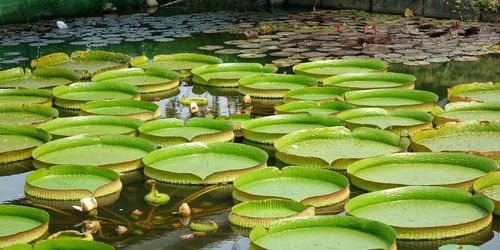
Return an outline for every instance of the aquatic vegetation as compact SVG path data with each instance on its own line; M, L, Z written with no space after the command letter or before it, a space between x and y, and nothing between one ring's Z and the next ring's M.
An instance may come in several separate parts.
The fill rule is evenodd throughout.
M37 147L49 141L51 137L48 133L40 129L37 129L31 126L0 124L0 139L1 143L0 152L0 163L4 164L24 160L30 158L33 150ZM0 167L4 168L5 166Z
M412 75L399 73L387 72L382 73L352 73L337 75L324 79L323 82L324 86L339 87L349 88L354 90L359 89L368 89L391 88L413 89L416 81L416 77Z
M12 205L0 205L0 222L2 225L0 232L0 248L1 248L20 243L28 243L40 238L48 231L49 223L49 214L43 210L24 206Z
M144 197L144 200L149 204L155 206L163 205L167 203L170 199L170 197L168 194L162 193L159 192L156 187L156 181L152 180L148 180L147 183L151 185L151 189L149 193Z
M218 225L214 222L211 221L207 224L203 223L190 223L190 229L193 231L198 232L211 233L215 233L218 229Z
M148 57L142 58L134 63L133 64L134 60L131 61L131 65L135 67L147 68L152 67L163 67L167 69L177 71L181 73L181 77L189 77L191 74L191 70L197 67L203 66L223 63L222 59L212 56L194 53L178 53L174 54L165 54L155 55L150 63Z
M295 102L290 102L280 105L274 107L277 114L299 114L306 113L316 115L333 115L338 113L344 110L354 109L355 107L354 105L339 101L324 101L320 102L308 101L293 101Z
M52 106L52 95L49 91L45 90L31 89L0 89L0 104L39 104L47 106Z
M438 100L438 96L432 92L419 90L397 89L374 89L368 90L349 91L343 94L345 101L358 107L377 107L384 108L388 110L401 109L410 109L419 110L427 112L431 111L435 107Z
M238 83L239 79L249 76L258 75L266 73L273 73L277 71L276 67L272 65L263 65L256 63L223 63L221 64L202 66L196 68L191 71L193 75L193 81L198 84L203 85L215 87L238 87Z
M329 87L305 87L307 88L302 88L288 91L284 96L284 100L286 103L294 101L313 101L317 102L330 101L334 101L341 100L344 93L351 90L347 88Z
M282 98L288 90L298 89L306 87L312 87L316 86L318 82L316 79L304 76L284 74L262 74L258 75L246 77L239 80L239 85L238 92L243 95L249 95L250 97L265 98Z
M208 103L208 99L204 97L188 97L182 96L180 100L180 104L181 103L188 106L192 103L194 102L198 105L202 106L206 106Z
M0 104L0 123L3 124L30 125L37 125L48 121L56 118L60 113L55 109L44 105L38 104L16 104L12 103L10 104Z
M496 215L500 215L500 172L494 172L475 180L473 187L475 192L482 194L493 200L495 204L495 208L494 212Z
M488 121L493 122L500 119L500 102L487 102L483 103L477 102L456 102L447 104L444 108L437 108L432 111L435 117L434 124L440 124L448 122L457 122L471 120L484 121Z
M23 70L22 68L19 67L6 70L0 71L0 88L17 88L40 89L47 89L62 85L66 85L79 80L81 77L81 75L73 71L68 69L56 68L43 68L37 69L32 72L28 69Z
M116 249L112 246L101 242L84 240L71 238L63 238L59 239L44 240L39 242L34 245L34 250L39 250L60 249L84 249L107 250L112 250Z
M377 59L344 59L340 60L324 60L312 62L302 63L293 66L293 70L296 74L310 76L318 79L322 81L331 76L349 73L379 72L383 72L387 71L388 63L384 61Z
M81 112L79 113L82 115L105 115L112 116L133 118L145 121L153 120L159 118L161 114L158 105L148 102L144 101L132 100L106 100L102 101L91 101L84 104L80 105Z
M478 83L462 84L456 85L448 89L448 100L451 102L467 102L471 101L484 102L500 102L500 84L496 83L489 82L487 83Z

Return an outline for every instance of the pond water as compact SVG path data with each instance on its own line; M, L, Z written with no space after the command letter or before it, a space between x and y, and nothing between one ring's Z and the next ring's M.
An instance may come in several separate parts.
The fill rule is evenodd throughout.
M160 190L169 194L173 199L166 205L155 208L147 205L143 200L144 195L149 192L140 173L135 173L124 187L118 200L112 204L99 209L99 215L103 217L103 233L94 237L97 240L109 243L120 249L247 249L249 245L247 230L233 227L227 221L228 212L233 204L229 186L210 187L160 186ZM81 39L74 37L62 38L62 42L47 43L31 41L23 43L14 40L0 47L0 65L3 70L12 67L29 67L30 60L55 52L71 52L77 50L97 49L124 53L132 56L145 55L151 58L155 55L183 52L211 53L197 48L206 45L222 45L229 40L245 39L245 35L226 33L199 33L204 30L195 27L187 21L192 15L176 16L172 20L183 20L178 27L163 27L164 30L174 30L170 36L176 38L168 40L166 35L155 39L141 39L141 34L121 40L116 44L94 42L90 43L78 43ZM390 71L414 74L417 78L416 89L427 90L437 93L440 98L439 104L443 106L446 102L446 89L458 83L493 81L500 81L500 55L482 55L478 61L472 62L453 61L420 66L412 66L394 62L390 67ZM235 89L213 89L195 85L189 79L183 81L176 96L158 96L163 118L179 118L185 120L191 116L187 107L178 103L182 96L200 96L207 97L209 101L208 107L202 109L198 116L218 116L231 114L244 107L240 97ZM500 218L495 216L493 226L475 234L459 238L440 241L398 241L398 249L435 249L440 245L452 243L481 245L486 250L500 249ZM183 240L183 235L191 233L188 227L183 227L177 216L172 214L182 202L188 202L195 211L192 221L213 221L219 224L218 233ZM17 168L17 172L24 173L0 176L0 204L23 204L25 200L23 190L25 177L30 168ZM50 234L61 230L80 229L80 223L86 218L77 211L51 212ZM194 23L204 21L209 22L210 18L217 18L216 26L230 25L238 15L232 13L217 12L209 14L205 19L194 19ZM252 103L252 116L262 116L274 114L273 104L256 102ZM256 59L244 59L234 55L218 55L226 62L252 62L269 63L276 58L268 56ZM269 18L272 13L244 13L246 20L257 20ZM130 219L129 215L134 208L144 211L144 217L137 221ZM130 233L118 237L114 230L118 224L128 227ZM342 213L342 206L334 206L323 213ZM31 32L21 33L17 37L35 40ZM183 28L194 32L188 37L182 37ZM155 14L158 19L163 15L172 18L171 13ZM352 187L352 197L362 192ZM269 166L277 164L270 154ZM291 68L280 68L279 72L291 72ZM275 15L285 15L293 12L280 11ZM61 116L73 115L61 109ZM91 27L87 32L94 31ZM146 32L140 29L136 32Z

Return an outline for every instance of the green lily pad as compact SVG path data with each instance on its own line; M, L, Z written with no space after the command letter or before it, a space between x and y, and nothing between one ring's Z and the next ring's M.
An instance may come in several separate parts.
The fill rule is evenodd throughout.
M438 250L480 250L480 248L476 246L470 245L462 245L452 244L448 244L446 245L440 246Z
M194 53L178 53L176 54L160 55L156 55L153 59L153 64L161 65L167 68L167 69L179 71L182 70L190 70L197 67L203 66L223 63L222 59L212 56Z
M260 249L274 249L278 250L297 249L323 249L327 248L359 250L366 249L396 249L396 232L390 227L380 222L347 216L317 216L314 217L289 220L272 224L267 231L262 227L253 229L250 234L251 246Z
M448 89L448 102L466 102L470 101L485 102L500 102L500 84L491 82L485 83L479 83L475 82L470 84L462 84L454 86Z
M293 200L273 199L268 199L266 200L260 200L243 202L232 207L228 219L230 223L244 228L265 227L267 228L272 223L294 218L300 218L314 216L315 214L315 210L313 206L304 205Z
M15 68L9 69L8 70L0 71L0 88L18 88L41 89L51 88L56 86L69 84L73 82L78 81L81 77L79 74L67 69L49 68L44 68L35 70L32 74L30 70L23 71L23 69L19 67Z
M402 136L406 136L413 132L423 129L433 128L432 127L433 116L423 111L413 110L398 109L390 111L380 108L361 108L357 109L353 109L344 111L337 114L337 117L345 121L346 122L345 126L351 129L362 126L367 127L373 127L387 130Z
M233 126L231 122L227 121L202 118L192 118L187 120L185 124L182 120L172 118L148 122L139 128L141 138L147 139L154 142L162 147L177 144L189 142L202 142L207 144L217 142L225 142L234 140Z
M231 114L233 115L225 116L220 116L216 119L219 120L223 120L230 121L233 125L233 131L235 135L235 137L242 137L243 135L241 129L242 125L247 122L251 120L251 116L248 114Z
M34 125L42 123L48 121L57 117L59 113L56 109L39 104L0 104L0 124L6 124L29 125Z
M179 85L179 81L180 73L159 67L149 67L145 69L141 68L131 68L112 70L97 74L92 77L92 82L100 82L104 84L115 83L125 83L136 86L141 93L148 93L159 92L177 88Z
M40 238L48 231L49 221L49 214L46 212L40 209L30 207L14 205L0 205L0 223L3 227L0 227L0 249L12 245L22 243L28 243L36 240Z
M140 99L138 92L137 87L124 83L113 83L91 82L80 82L71 84L68 86L59 86L53 89L52 92L55 97L55 105L67 109L80 109L80 105L88 101L118 99Z
M2 142L0 145L0 163L7 163L19 161L31 158L31 154L32 150L38 146L42 145L50 140L50 135L46 132L40 129L37 129L31 126L0 124L0 141Z
M284 95L284 100L286 103L294 101L317 101L315 102L332 101L341 100L344 93L350 90L346 88L330 87L308 87L289 91Z
M380 72L386 72L389 64L384 61L376 59L341 59L339 60L325 60L298 64L293 67L293 71L297 74L310 76L318 79L323 80L328 77L341 74L352 73Z
M243 95L250 95L251 97L264 98L283 98L286 92L290 90L316 86L318 82L316 79L304 76L295 75L279 74L262 74L260 75L256 75L243 78L239 80L239 85L238 92Z
M36 168L46 168L55 165L78 165L101 166L120 172L124 172L142 168L142 158L148 153L156 149L156 145L144 139L121 135L104 135L100 136L78 135L61 139L55 140L40 146L34 150L32 154L34 159L33 164Z
M413 109L428 112L432 110L435 107L438 100L438 96L432 92L419 90L395 89L375 89L371 90L348 91L344 95L345 101L359 107L378 107L390 110L399 109Z
M314 115L331 115L336 114L342 111L355 108L355 106L344 102L336 101L326 101L318 103L311 101L295 101L280 105L275 107L277 114L299 114L306 113Z
M338 126L336 127L318 128L298 131L284 136L277 140L274 145L277 150L276 154L276 158L290 165L296 165L327 168L339 170L345 170L347 165L361 159L393 153L405 151L409 143L395 134L384 130L362 127L354 129L352 132L344 127Z
M490 225L494 206L493 202L486 197L481 195L474 196L467 191L455 188L441 187L409 186L362 194L348 201L345 207L346 212L357 217L376 220L389 225L396 229L399 239L410 239L415 240L448 238L460 236L476 232Z
M458 152L462 152L482 155L493 159L500 160L500 121L488 123L489 122L480 122L471 120L457 123L448 123L440 125L433 129L419 131L411 134L412 146L413 151L428 152L443 152L447 151Z
M457 102L453 103L446 104L444 111L443 109L434 109L433 113L435 116L435 123L440 124L448 122L455 122L471 120L484 121L493 121L500 120L500 102L487 102L483 103L475 102Z
M325 115L295 114L290 114L288 115L276 115L263 117L251 120L243 124L242 131L245 139L261 143L269 144L273 144L276 140L285 135L296 131L306 129L328 127L341 125L342 123L339 119L333 116Z
M129 56L124 54L104 51L75 51L69 56L64 53L55 53L44 56L34 60L31 63L32 68L60 68L74 71L81 74L83 78L90 78L97 73L109 70L123 68L127 68L130 60Z
M243 202L253 200L260 200L272 198L278 198L292 200L307 205L311 205L316 207L327 206L342 202L349 197L349 183L347 178L341 174L336 172L323 169L305 167L289 166L280 170L274 167L270 167L252 171L241 175L234 180L233 197L235 200Z
M106 100L104 101L93 101L85 103L80 106L82 115L106 115L113 116L134 118L139 119L143 121L153 120L159 118L161 114L158 105L148 102L144 101L132 100Z
M242 144L238 144L222 142L208 145L196 142L181 144L163 148L153 152L144 157L145 168L144 172L146 176L164 182L179 184L195 184L200 185L215 184L227 182L231 182L241 174L256 169L265 168L268 157L266 153L260 149Z
M81 239L69 238L62 238L58 239L54 239L44 240L39 242L35 245L34 250L50 250L57 249L80 250L84 250L88 249L99 250L112 250L116 249L112 246L101 242L95 241L90 241Z
M486 196L492 200L495 204L495 208L494 212L496 215L500 215L500 172L493 172L476 180L473 185L473 188L476 193L480 193Z
M119 135L135 135L138 129L143 123L143 122L137 119L125 117L103 116L84 116L80 117L71 117L59 118L42 124L38 127L50 133L54 137L58 138L84 134L91 135L116 134Z
M353 89L369 89L390 88L394 88L413 89L415 84L416 78L415 76L407 74L387 72L388 73L354 73L344 74L332 76L323 80L324 86L339 87L343 87Z
M459 188L469 190L476 179L498 169L498 163L491 159L474 155L459 153L435 153L406 153L392 154L360 160L348 166L347 169L352 184L362 189L373 191L392 188L396 187L416 185L421 186L443 186Z
M12 104L10 103L19 104L40 104L48 106L52 106L52 95L49 91L45 90L31 89L0 89L0 104Z
M121 191L122 185L118 174L112 170L104 168L92 166L66 165L59 165L46 169L40 169L27 175L24 190L27 195L41 199L58 200L79 200L86 197L103 197Z
M276 67L272 65L263 65L256 63L222 63L222 64L202 66L196 68L191 71L193 75L193 81L198 84L210 86L215 87L238 87L238 80L245 77L262 74L269 73L273 73L277 71Z

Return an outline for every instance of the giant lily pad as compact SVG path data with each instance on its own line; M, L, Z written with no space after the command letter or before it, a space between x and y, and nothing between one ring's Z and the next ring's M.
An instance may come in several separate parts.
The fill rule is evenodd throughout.
M496 215L500 215L500 172L494 172L480 178L475 181L473 187L475 192L483 194L489 198L494 201L496 207L495 208L494 212Z
M235 137L242 137L243 135L241 129L242 125L247 122L251 120L251 116L248 114L231 114L233 115L225 116L220 116L216 119L219 120L223 120L230 121L233 125L233 131L235 135Z
M205 143L224 142L230 141L234 139L233 127L232 123L228 121L207 119L205 118L191 118L185 122L174 118L148 122L139 128L141 138L147 139L154 142L161 147L188 142L201 142Z
M36 240L40 238L48 231L49 221L49 214L46 212L40 209L30 207L14 205L0 205L0 228L0 249L12 245L22 243L28 243Z
M198 142L194 142L166 147L148 154L143 161L145 165L145 175L149 177L160 181L179 184L194 184L201 185L214 184L226 182L231 182L241 174L249 171L255 169L265 168L268 157L266 153L260 149L242 144L238 144L222 142L208 145Z
M470 101L485 102L500 102L500 83L495 83L489 82L487 83L480 83L462 84L454 86L448 89L448 98L449 102L466 102Z
M256 75L243 78L239 80L239 85L238 92L243 95L250 95L251 97L264 98L283 98L286 92L290 90L316 86L318 82L316 79L310 77L297 75L277 74L262 74L260 75Z
M289 91L284 95L284 99L286 103L294 101L314 101L318 102L329 101L334 101L342 99L342 95L350 89L345 88L329 87L305 87L307 88L302 88Z
M49 91L45 90L31 89L0 89L0 104L12 103L19 104L40 104L48 106L52 106L52 95Z
M278 198L292 200L299 202L306 205L311 205L316 207L327 206L342 202L349 197L349 182L347 178L341 174L336 172L323 169L304 167L289 166L280 170L274 167L270 167L252 171L241 175L234 181L233 194L234 199L243 202L253 200L260 200L272 198Z
M103 197L120 191L123 186L117 173L109 169L92 166L66 165L59 165L46 169L40 169L31 173L26 176L26 181L24 191L27 195L38 198L53 200L79 200L86 197Z
M380 72L386 72L389 64L384 61L376 59L342 59L340 60L325 60L298 64L293 67L293 71L297 74L302 75L311 76L320 80L323 80L328 77L341 74L352 73Z
M487 102L483 103L475 102L458 102L454 103L450 103L445 106L444 110L440 108L432 110L435 117L435 123L438 124L449 122L453 122L470 120L485 121L493 121L500 120L500 102Z
M134 65L132 66L145 68L154 67L163 67L170 70L179 71L182 77L187 77L191 74L191 70L197 67L223 63L222 59L212 56L194 53L179 53L175 54L163 54L154 56L152 63L143 60L143 64Z
M409 186L368 193L360 195L347 202L345 209L348 214L363 218L376 220L389 225L396 229L399 239L410 239L415 240L448 238L460 236L476 232L488 226L492 221L492 212L495 206L487 197L480 195L474 196L467 191L455 188L441 187Z
M435 153L406 153L392 154L360 160L348 166L347 172L350 176L351 183L360 188L370 191L393 188L395 187L416 185L423 186L445 186L458 188L462 188L467 190L471 188L473 183L476 179L498 169L498 164L494 160L474 155L459 153Z
M56 249L79 250L85 250L89 249L98 250L112 250L116 249L112 246L101 242L95 241L90 241L81 239L77 239L69 237L64 238L44 240L39 242L35 245L34 250L51 250Z
M80 73L85 78L90 78L97 73L109 70L123 68L127 68L130 58L126 54L102 51L75 51L69 56L64 53L55 53L46 55L31 62L31 66L34 68L61 68L71 70Z
M390 131L401 136L406 136L413 132L423 129L432 128L433 116L425 112L416 110L412 110L398 109L390 111L380 108L361 108L357 109L346 110L336 115L338 117L346 122L345 126L351 129L362 126L367 127L374 127Z
M112 70L97 74L92 77L92 81L104 83L127 83L136 86L141 93L148 93L159 92L174 89L179 86L179 73L167 69L156 67L150 67L145 69L139 68L132 68Z
M136 135L138 128L144 123L137 119L125 117L103 116L82 116L80 117L73 117L59 118L42 124L38 127L50 133L54 137L58 138L71 136L84 134L91 135L116 134L121 135Z
M435 107L438 100L438 96L432 92L419 90L395 89L375 89L371 90L348 91L344 94L346 102L350 103L359 107L381 107L389 110L400 109L413 109L428 112L432 110Z
M325 86L338 87L343 87L353 89L369 89L390 88L394 88L413 89L415 84L416 78L415 76L407 74L397 73L387 72L389 73L354 73L338 75L327 78L323 81Z
M284 136L276 141L274 145L277 150L276 154L276 158L288 164L345 170L347 165L360 159L392 153L405 151L409 143L404 139L390 132L378 129L361 127L353 130L352 132L346 128L338 126L339 127L318 128L298 131Z
M448 123L440 125L433 129L419 131L414 133L411 135L412 145L412 150L417 151L426 152L430 151L435 152L442 152L447 151L462 152L476 154L499 160L500 160L500 121L488 123L488 122L471 121L455 123Z
M56 109L39 104L0 104L0 124L7 124L30 125L34 125L42 123L48 121L57 117L59 112Z
M329 115L336 114L342 111L355 108L355 106L344 102L336 101L326 101L318 103L311 101L294 101L296 102L291 102L280 105L275 107L277 114L297 114L306 113L316 115Z
M263 227L269 227L270 224L274 222L281 221L293 218L298 218L314 216L315 214L315 210L313 206L304 205L293 200L273 199L268 199L266 200L260 200L243 202L232 207L231 211L228 217L229 222L235 225L246 228Z
M65 85L78 80L82 77L77 73L67 69L49 68L37 69L32 73L28 70L24 71L19 67L1 71L0 72L0 88L20 88L41 89L50 88L61 85Z
M40 129L37 129L31 126L0 124L0 141L2 142L0 145L0 163L8 163L27 159L31 157L31 152L38 146L42 145L50 140L50 135L46 132Z
M156 145L144 139L121 135L105 135L99 136L80 135L69 137L52 141L36 148L32 154L34 159L33 165L38 168L46 168L55 165L67 164L70 165L79 165L102 166L120 172L124 172L134 170L142 167L142 158L148 153L156 149Z
M390 227L382 223L375 221L348 216L317 216L308 218L294 219L271 224L268 231L262 227L253 229L250 234L251 246L256 249L274 249L278 250L299 249L350 249L355 250L378 249L383 249L396 250L396 232Z
M291 114L289 115L276 115L263 117L251 120L242 125L242 129L245 139L261 143L272 144L279 138L285 135L296 131L305 129L338 126L342 124L340 120L334 116L324 115L296 114Z
M71 84L68 86L60 86L53 89L52 92L55 97L55 105L63 108L72 109L80 109L80 105L89 101L116 99L140 99L137 88L131 85L123 83L110 83L88 82L79 82Z
M215 87L238 87L238 80L244 77L268 73L273 73L277 71L276 67L272 65L263 65L256 63L222 63L222 64L202 66L196 68L191 71L193 75L193 80L196 84L205 85Z
M105 115L126 117L139 119L145 121L151 120L159 118L161 114L158 105L148 102L144 101L130 100L108 100L104 101L94 101L88 102L80 106L82 115Z

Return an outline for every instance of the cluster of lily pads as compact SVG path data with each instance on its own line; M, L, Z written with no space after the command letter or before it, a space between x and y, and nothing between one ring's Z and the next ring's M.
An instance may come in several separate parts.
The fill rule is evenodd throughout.
M448 91L449 104L442 108L437 106L438 96L431 92L414 89L416 78L411 75L387 72L388 63L378 59L351 59L323 60L293 65L294 74L278 74L276 66L253 63L225 63L217 57L188 53L130 58L123 54L100 51L76 51L70 55L54 53L32 61L32 70L17 68L0 71L0 162L3 168L30 160L37 170L27 175L24 191L28 200L36 204L52 204L56 200L61 208L68 208L81 199L84 211L115 202L120 194L123 176L132 171L142 171L153 186L145 201L158 207L169 202L170 197L156 189L156 182L186 185L225 185L232 182L232 198L239 203L230 210L229 222L241 228L253 228L249 235L253 247L267 249L305 248L315 244L340 246L346 249L396 249L396 240L431 240L458 237L478 232L488 227L499 208L500 180L496 172L500 159L500 85L496 83L477 83L457 85ZM255 101L277 100L286 102L275 107L276 115L252 118L247 113L214 119L194 117L186 121L171 118L162 120L154 96L178 94L179 80L191 76L195 84L219 88L237 88L248 107ZM0 230L0 248L20 243L29 243L42 237L48 230L49 215L42 210L26 206L0 205L0 223L18 225ZM72 239L46 239L34 245L35 249L75 244ZM323 209L344 204L348 216L317 216ZM192 231L216 232L217 226L191 223ZM181 103L193 106L207 104L203 98L183 98ZM58 110L51 106L76 112L79 116L57 118ZM369 192L350 199L350 184ZM273 157L272 152L283 168L267 167L268 158ZM111 247L95 242L95 248L106 249ZM234 143L235 137L242 137L247 143ZM98 222L86 223L92 232ZM189 208L182 204L179 215Z

